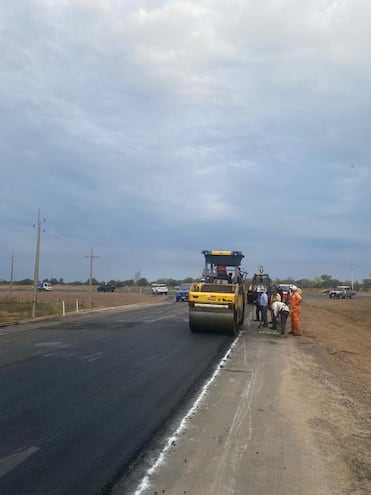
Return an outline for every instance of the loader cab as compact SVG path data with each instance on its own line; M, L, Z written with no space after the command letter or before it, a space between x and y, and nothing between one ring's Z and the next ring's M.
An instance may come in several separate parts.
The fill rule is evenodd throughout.
M254 304L256 300L257 296L260 292L268 292L269 288L271 287L272 283L271 279L268 273L264 272L264 267L260 266L258 272L253 275L252 279L247 291L247 300L248 304Z

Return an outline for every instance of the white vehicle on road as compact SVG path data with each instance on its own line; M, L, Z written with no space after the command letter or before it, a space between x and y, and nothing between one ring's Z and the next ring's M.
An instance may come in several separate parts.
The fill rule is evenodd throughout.
M356 292L349 286L337 286L336 289L329 291L329 297L332 298L343 299L348 298L350 299L356 295Z
M168 293L168 286L167 288L166 284L152 284L152 294L157 295L167 295Z

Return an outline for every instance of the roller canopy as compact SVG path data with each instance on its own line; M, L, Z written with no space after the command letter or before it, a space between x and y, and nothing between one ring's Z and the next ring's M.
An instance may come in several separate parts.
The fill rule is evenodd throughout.
M205 250L201 252L204 254L206 263L210 264L237 267L241 265L241 262L244 256L241 251L211 251Z

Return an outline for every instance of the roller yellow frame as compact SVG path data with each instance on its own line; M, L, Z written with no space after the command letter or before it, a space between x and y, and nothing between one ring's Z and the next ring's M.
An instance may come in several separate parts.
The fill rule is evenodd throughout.
M189 324L192 332L219 332L234 335L243 323L245 314L245 304L246 300L245 285L243 281L246 274L242 272L240 266L244 256L241 251L205 250L201 252L205 258L205 265L200 282L194 283L190 289L188 302L189 308Z

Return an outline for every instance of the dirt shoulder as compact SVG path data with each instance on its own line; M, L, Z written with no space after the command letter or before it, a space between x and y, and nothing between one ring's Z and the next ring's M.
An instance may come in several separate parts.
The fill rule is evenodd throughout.
M354 299L350 300L304 299L302 323L305 337L296 339L296 350L290 363L292 376L291 384L294 388L296 395L306 407L301 411L301 423L305 421L311 430L311 434L321 435L328 440L329 453L335 462L349 469L352 481L351 494L371 493L371 360L370 356L371 344L371 300Z

